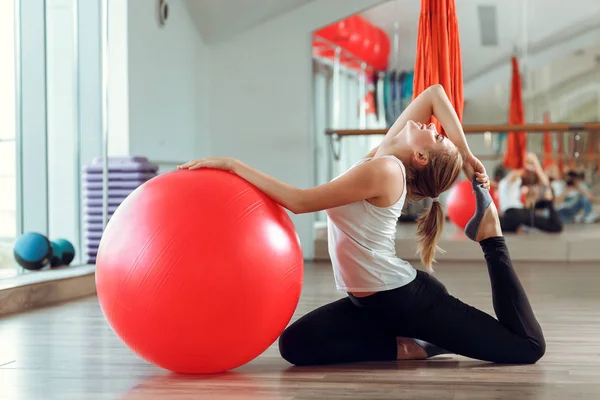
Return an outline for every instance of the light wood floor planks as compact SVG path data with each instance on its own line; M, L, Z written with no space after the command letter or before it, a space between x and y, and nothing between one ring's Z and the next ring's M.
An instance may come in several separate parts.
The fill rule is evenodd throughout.
M281 359L275 345L249 364L233 372L211 376L179 376L156 368L139 359L120 343L105 322L95 297L0 319L0 399L68 400L127 399L293 400L308 399L343 400L390 399L507 399L511 400L556 399L596 400L600 398L600 265L579 263L569 265L532 263L518 265L518 270L546 335L548 353L536 366L501 366L458 357L441 357L432 361L380 363L312 368L294 368ZM437 275L456 296L491 313L490 290L485 265L481 262L464 263L442 262L436 266ZM325 264L309 264L306 268L304 291L294 319L320 305L341 297L334 290L330 268Z

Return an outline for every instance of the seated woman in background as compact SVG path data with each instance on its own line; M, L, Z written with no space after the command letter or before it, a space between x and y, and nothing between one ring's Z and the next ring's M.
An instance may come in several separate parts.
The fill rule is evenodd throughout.
M501 164L499 165L498 165L494 171L493 176L490 182L490 186L493 190L497 192L498 190L498 185L500 181L504 178L505 178L509 171Z
M564 223L594 223L598 221L598 217L593 211L592 204L595 200L584 180L584 175L582 172L568 171L565 180L557 180L557 184L553 185L556 197L555 203L558 214Z
M544 172L536 155L532 153L527 153L526 168L510 171L498 184L498 193L500 201L501 225L504 232L519 233L523 227L533 227L545 232L556 233L562 232L563 224L553 205L553 195L549 178ZM541 215L534 210L537 197L535 189L536 184L540 185L539 193L544 201L540 203L548 215ZM523 204L521 197L523 186L527 187L526 199L528 204Z

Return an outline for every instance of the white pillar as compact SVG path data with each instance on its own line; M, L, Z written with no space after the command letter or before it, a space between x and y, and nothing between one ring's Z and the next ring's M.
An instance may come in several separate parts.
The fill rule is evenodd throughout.
M17 26L16 57L17 91L16 95L18 174L20 183L18 190L18 220L19 232L35 231L44 234L48 233L48 179L46 167L47 163L46 112L46 25L44 0L30 0L24 7L16 0L16 21Z

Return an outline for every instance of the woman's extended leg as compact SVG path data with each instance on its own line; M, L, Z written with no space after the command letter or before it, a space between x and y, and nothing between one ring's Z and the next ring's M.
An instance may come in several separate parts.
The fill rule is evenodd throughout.
M410 335L445 348L455 353L482 360L500 363L534 363L542 357L545 351L545 342L541 328L534 315L524 290L516 275L511 263L507 247L502 237L492 237L481 241L481 246L484 252L491 282L493 306L498 320L448 294L439 295L433 306L421 316L415 318L410 325L415 331L404 331L405 323L394 332L399 335Z
M415 332L402 332L406 324L397 327L396 334L401 335L410 334L459 354L478 359L501 363L534 363L542 357L545 351L545 343L542 330L535 317L526 294L513 268L508 249L502 234L496 209L492 201L489 205L479 227L476 240L480 242L486 261L491 284L493 304L497 319L460 301L447 293L440 294L429 310L416 318L411 325Z

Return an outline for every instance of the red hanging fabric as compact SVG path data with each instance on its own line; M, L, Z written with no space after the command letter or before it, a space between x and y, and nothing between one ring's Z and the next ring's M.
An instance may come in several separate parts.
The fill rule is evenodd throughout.
M564 172L564 134L565 133L562 132L558 133L558 165L559 171L562 175Z
M455 0L421 0L421 9L418 30L417 47L414 76L413 98L415 98L426 89L435 84L441 84L444 88L461 121L464 107L462 70L458 26L455 8ZM438 131L445 134L438 121L432 118L432 122L436 124Z
M504 162L504 167L512 169L520 169L524 167L527 147L526 144L527 139L525 132L508 132L507 139L507 147ZM522 96L522 87L518 61L516 57L512 57L512 74L511 97L508 121L509 124L524 124L524 114Z
M453 105L460 120L462 121L464 104L464 92L462 68L461 53L461 48L460 44L458 20L456 14L455 0L448 0L448 40L450 47L450 74L452 86L452 93L449 95Z

